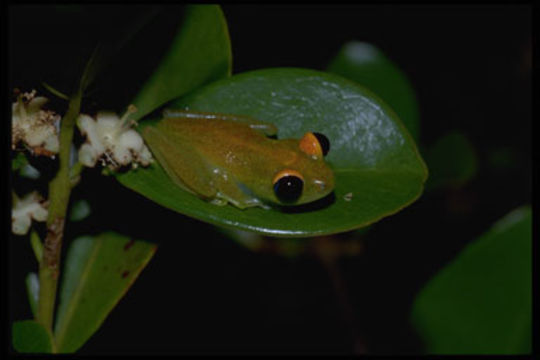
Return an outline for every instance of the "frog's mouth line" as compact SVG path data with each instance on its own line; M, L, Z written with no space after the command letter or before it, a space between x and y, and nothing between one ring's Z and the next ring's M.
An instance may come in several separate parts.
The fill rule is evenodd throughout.
M293 204L287 205L278 204L274 202L268 201L261 199L261 203L270 208L284 213L301 213L315 211L325 208L331 205L335 202L336 197L334 191L320 199L307 203L297 205ZM255 197L254 193L242 183L237 183L237 184L243 192L251 196Z
M272 203L267 204L274 209L284 213L302 213L316 211L320 210L327 207L331 205L335 202L336 198L334 190L324 197L312 202L298 205L283 205Z

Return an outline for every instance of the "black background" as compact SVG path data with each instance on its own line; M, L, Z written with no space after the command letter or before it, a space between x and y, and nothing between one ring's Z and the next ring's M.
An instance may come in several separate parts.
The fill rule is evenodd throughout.
M479 173L466 187L430 192L399 213L374 225L365 237L363 254L339 261L339 269L346 284L359 336L366 353L389 354L420 353L424 347L407 320L412 300L422 285L471 241L501 217L518 206L531 202L531 105L532 51L531 6L401 6L388 4L379 6L346 6L224 5L233 50L233 73L269 67L293 66L323 70L345 41L358 40L375 44L406 73L417 93L421 120L420 149L428 147L448 131L458 130L466 134L475 147L479 161ZM316 258L306 255L291 259L247 250L205 224L168 211L95 172L89 172L73 196L89 198L93 211L90 219L68 226L67 239L82 234L113 230L159 244L155 257L101 328L79 352L83 353L258 353L353 353L353 340L348 323L343 320L330 276ZM11 88L40 89L38 82L45 79L61 86L75 80L69 75L81 66L97 31L104 36L132 13L138 13L142 7L107 6L58 9L53 6L11 6L9 14L9 72ZM24 288L24 276L36 268L27 239L14 236L9 245L9 322L31 317ZM112 107L134 91L129 79L138 63L156 61L151 52L131 51L133 61L113 66L124 81L102 81L85 105L90 109ZM513 160L503 169L489 166L490 153L499 149L509 149ZM158 30L167 26L167 20L145 32L148 37L160 33L155 46L166 46L168 38ZM170 19L178 17L174 11L168 11ZM49 165L40 165L44 173Z

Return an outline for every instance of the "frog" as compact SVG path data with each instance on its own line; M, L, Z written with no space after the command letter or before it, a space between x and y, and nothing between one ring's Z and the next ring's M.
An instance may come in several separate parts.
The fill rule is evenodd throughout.
M176 185L202 199L221 206L230 204L240 209L255 207L266 209L277 206L291 206L311 203L327 196L334 191L334 176L332 168L325 159L330 147L330 142L326 136L318 132L307 132L299 139L290 138L277 139L277 126L246 115L205 112L181 109L164 109L162 118L154 125L146 126L142 132L143 137L158 162Z

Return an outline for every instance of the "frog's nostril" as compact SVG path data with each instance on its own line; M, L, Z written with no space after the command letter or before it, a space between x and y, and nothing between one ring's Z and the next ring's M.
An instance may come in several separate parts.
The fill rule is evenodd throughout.
M324 191L326 187L326 185L324 181L318 180L314 180L314 183L317 187L319 191Z

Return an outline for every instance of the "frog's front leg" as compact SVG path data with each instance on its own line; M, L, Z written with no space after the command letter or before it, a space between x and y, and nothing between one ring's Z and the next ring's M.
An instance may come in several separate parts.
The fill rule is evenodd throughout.
M254 119L248 116L240 115L216 113L204 112L199 112L187 110L166 109L162 112L164 117L175 118L195 118L214 119L228 121L240 122L249 125L252 129L260 131L267 136L273 136L277 135L277 129L275 125Z
M241 187L234 180L229 177L227 173L216 169L213 172L214 176L213 183L217 191L217 192L214 198L211 202L217 205L225 205L229 203L241 209L245 209L249 207L255 207L257 206L268 210L270 207L262 202L261 200L243 191Z
M255 198L251 198L247 197L243 199L235 198L231 197L225 193L218 192L215 198L210 202L219 206L224 206L229 203L243 210L250 207L260 207L264 209L270 209L270 207L259 200Z

